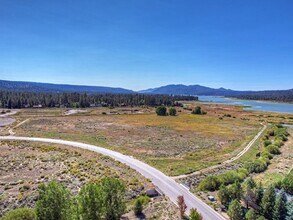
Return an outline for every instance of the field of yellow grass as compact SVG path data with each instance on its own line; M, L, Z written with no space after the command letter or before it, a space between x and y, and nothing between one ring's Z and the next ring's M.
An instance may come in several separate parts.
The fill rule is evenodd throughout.
M208 115L194 115L182 108L178 108L178 115L174 117L170 116L157 116L153 109L149 108L133 109L135 108L123 109L109 109L105 108L88 110L88 112L67 116L59 110L33 110L32 112L25 110L16 116L17 122L30 117L28 122L15 129L16 134L20 135L56 138L78 141L93 144L112 149L128 154L143 160L156 167L169 175L176 175L193 172L202 168L219 163L237 154L251 139L258 131L261 127L259 121L249 117L249 113L244 120L245 113L241 109L232 107L231 109L221 108L206 108ZM222 115L232 112L232 117L225 117Z

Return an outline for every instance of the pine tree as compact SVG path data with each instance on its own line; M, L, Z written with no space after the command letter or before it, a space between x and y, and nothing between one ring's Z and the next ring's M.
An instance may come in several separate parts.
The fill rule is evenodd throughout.
M269 188L265 190L264 195L262 199L261 205L262 209L262 212L265 218L269 219L267 220L271 220L273 219L272 215L272 211L274 210L276 194L275 196L275 190L273 186L269 186Z
M287 206L286 208L287 203L287 199L284 191L282 190L278 196L277 196L274 208L273 215L273 220L285 220L287 213Z
M196 209L192 208L190 211L189 220L203 220L202 215L199 213L198 213Z
M257 218L257 216L254 210L253 209L249 209L245 216L245 219L248 220L256 220Z
M243 220L243 214L241 206L238 200L233 200L229 206L228 211L227 213L231 220Z
M291 200L291 201L287 203L287 208L286 206L287 210L287 215L286 220L293 220L293 200Z
M244 184L244 190L243 197L246 204L246 208L248 209L249 205L249 203L253 202L255 200L255 196L254 191L253 189L256 185L253 179L251 177L247 179Z
M231 194L231 196L233 200L236 199L240 201L242 197L243 193L241 185L239 181L237 181L231 185L229 189L229 191Z
M218 192L218 197L222 205L225 205L223 206L228 207L230 202L231 202L231 198L230 193L228 189L225 185L221 185Z
M257 186L255 190L255 203L259 206L261 205L261 201L263 197L264 191L261 181L258 185L257 183Z

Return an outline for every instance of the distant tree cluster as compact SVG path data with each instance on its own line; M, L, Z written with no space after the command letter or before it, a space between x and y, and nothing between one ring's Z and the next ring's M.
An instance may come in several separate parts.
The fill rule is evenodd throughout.
M291 90L282 90L268 91L250 92L243 92L243 94L230 95L230 97L234 97L242 99L255 100L263 100L274 101L289 102L293 102L293 89L289 89Z
M20 108L43 107L60 107L81 108L99 106L109 107L134 106L158 106L162 105L167 106L176 106L181 104L177 101L186 101L197 100L197 97L191 96L182 96L160 95L132 94L101 94L61 93L45 93L23 92L18 92L0 91L0 107L12 109L13 108Z
M176 108L173 107L169 108L168 112L167 113L167 108L164 106L158 106L156 109L156 114L159 116L168 116L166 115L172 116L176 116L177 112Z

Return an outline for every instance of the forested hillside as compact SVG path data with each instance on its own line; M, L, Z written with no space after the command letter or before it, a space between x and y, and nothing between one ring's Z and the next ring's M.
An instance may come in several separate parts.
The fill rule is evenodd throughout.
M76 85L56 84L44 83L28 82L14 81L0 80L0 90L11 91L32 92L47 92L56 93L71 92L86 93L90 94L97 93L115 93L124 94L135 93L131 90L121 88L117 88L98 86L86 86Z
M152 94L166 94L185 95L206 95L217 96L234 95L239 94L242 92L223 88L216 89L203 86L199 85L186 85L178 84L176 85L168 85L152 89L151 89L140 91L141 93Z
M0 106L3 108L19 108L42 107L74 107L79 108L99 106L115 107L118 106L155 106L164 105L169 106L178 104L177 101L182 100L197 100L197 97L191 96L180 96L158 95L132 94L94 94L66 93L44 93L24 92L20 92L0 91Z
M283 90L267 91L251 92L246 94L242 94L233 96L231 97L234 97L242 99L257 100L277 101L284 102L293 102L293 89L289 89L291 90Z
M215 96L220 96L233 97L242 99L259 100L277 101L286 102L293 102L293 89L285 90L254 91L239 91L222 88L215 89L199 85L185 85L179 84L175 85L168 85L156 88L144 90L137 92L141 94L158 95L175 95L196 96L200 95ZM111 96L108 94L132 94L137 95L134 91L122 88L117 88L98 86L86 86L74 85L52 84L46 83L26 82L12 81L0 80L0 91L22 92L45 93L61 93L59 94L68 93L72 93L101 94L107 94L107 96Z

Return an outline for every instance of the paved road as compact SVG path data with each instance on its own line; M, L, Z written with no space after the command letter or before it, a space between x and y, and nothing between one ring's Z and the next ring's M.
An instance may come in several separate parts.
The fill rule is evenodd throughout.
M178 176L173 176L172 178L176 180L184 178L195 175L199 175L200 174L208 171L211 170L222 167L223 166L226 164L227 164L231 163L235 161L245 154L253 145L255 142L261 135L265 130L267 127L267 125L264 125L260 132L247 144L245 148L234 157L219 164L205 168L203 169L192 173L180 175Z
M16 140L27 141L44 142L58 144L66 145L70 146L84 149L100 153L111 157L129 166L137 171L147 178L148 178L167 196L176 204L177 196L179 195L183 195L185 199L186 204L188 208L188 213L191 208L196 208L203 216L203 220L224 220L225 218L215 211L213 209L183 187L175 182L176 181L167 176L158 170L138 160L131 157L111 150L96 146L82 143L62 140L54 139L41 138L27 137L5 136L0 136L0 140Z

